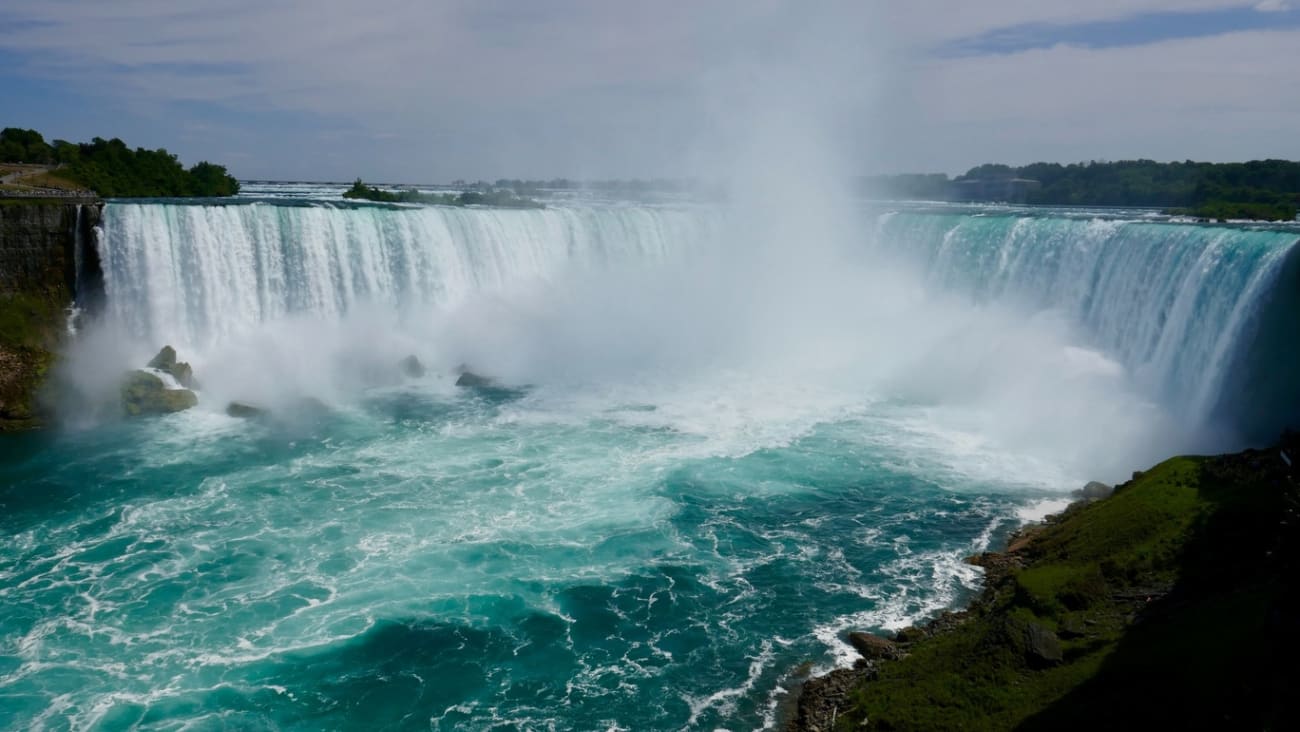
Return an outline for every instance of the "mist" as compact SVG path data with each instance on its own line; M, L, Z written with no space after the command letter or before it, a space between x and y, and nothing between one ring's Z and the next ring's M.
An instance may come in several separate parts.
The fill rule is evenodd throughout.
M201 380L203 409L220 410L233 399L280 409L306 397L346 405L373 389L403 384L395 364L413 354L434 371L423 385L450 398L456 370L463 365L512 386L612 393L653 403L725 394L759 419L781 419L783 403L807 421L834 420L871 404L904 403L953 441L975 440L995 452L1033 456L1076 478L1117 478L1174 450L1198 445L1200 425L1182 429L1132 383L1122 366L1089 346L1088 336L1058 314L1007 304L975 304L966 296L942 291L904 259L879 256L873 215L852 198L847 183L859 164L853 153L873 131L853 125L886 87L886 44L877 48L881 66L877 77L862 72L865 37L811 16L778 41L737 49L701 81L698 134L683 143L683 167L699 178L725 182L727 201L718 207L696 206L707 234L660 259L612 258L597 267L538 263L438 299L418 296L394 299L379 284L341 313L304 306L247 320L240 329L193 338L181 333L133 330L110 318L72 346L66 376L86 398L62 408L79 414L69 422L111 411L114 373L141 366L164 342L176 345ZM235 263L212 287L224 286L248 264ZM807 399L823 412L811 417L793 403ZM353 265L336 265L327 276L339 282ZM457 267L471 267L486 254L471 251ZM235 256L234 242L218 242L224 260ZM244 257L261 257L247 241L240 241ZM160 322L182 323L166 309ZM347 256L324 248L315 257Z

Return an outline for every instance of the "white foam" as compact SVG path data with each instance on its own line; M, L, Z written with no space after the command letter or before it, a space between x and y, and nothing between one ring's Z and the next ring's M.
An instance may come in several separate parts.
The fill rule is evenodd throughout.
M1028 523L1041 521L1048 516L1063 512L1074 500L1069 498L1047 498L1019 507L1016 511L1016 516L1021 522Z

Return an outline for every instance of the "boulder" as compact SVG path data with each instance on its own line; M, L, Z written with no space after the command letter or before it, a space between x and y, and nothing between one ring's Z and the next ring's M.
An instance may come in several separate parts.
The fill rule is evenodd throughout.
M461 387L481 388L494 386L494 381L487 377L482 376L471 371L463 370L455 383L456 386Z
M1063 651L1057 635L1038 623L1030 622L1025 624L1024 635L1026 659L1032 667L1042 668L1058 664L1063 660Z
M1074 497L1090 501L1103 499L1109 497L1115 489L1111 486L1097 481L1091 481L1085 485L1082 489L1073 492Z
M882 637L867 632L853 632L848 635L848 642L867 660L895 659L902 655L894 642Z
M194 392L187 389L168 389L162 380L155 374L141 369L129 373L122 385L121 390L122 406L128 416L156 415L165 414L186 410L196 405L198 400Z
M226 411L227 415L233 417L247 419L258 418L266 415L266 410L241 402L236 401L228 404Z
M1075 639L1083 637L1087 635L1087 628L1083 621L1077 618L1072 617L1066 619L1060 623L1058 631L1058 637L1065 639Z
M427 371L424 366L415 355L410 355L401 361L400 364L402 371L407 377L415 379L424 377Z
M196 387L191 366L186 362L178 362L175 349L169 345L165 345L147 364L147 368L156 369L170 374L183 388L192 389Z

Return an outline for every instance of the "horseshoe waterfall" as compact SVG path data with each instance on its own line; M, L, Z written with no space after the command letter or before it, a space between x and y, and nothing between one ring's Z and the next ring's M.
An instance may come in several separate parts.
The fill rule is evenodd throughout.
M284 194L209 206L177 201L106 204L96 233L104 303L82 317L65 363L67 427L0 442L0 728L764 729L775 726L796 680L853 661L843 630L902 628L968 599L980 586L980 570L963 562L1029 519L1060 509L1088 480L1117 481L1169 454L1266 443L1300 412L1297 360L1300 266L1295 226L1201 225L1124 212L923 206L857 207L845 222L724 204L551 201L544 210L354 205ZM192 366L197 407L153 420L116 417L119 375L142 366L165 344Z

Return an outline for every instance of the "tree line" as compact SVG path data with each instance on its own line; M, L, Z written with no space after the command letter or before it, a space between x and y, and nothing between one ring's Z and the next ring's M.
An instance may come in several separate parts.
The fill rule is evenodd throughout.
M1250 218L1294 219L1300 200L1300 162L1270 159L1238 163L1209 163L1189 161L1165 163L1147 160L1068 164L1040 163L1017 167L998 164L982 164L951 180L944 174L864 177L859 183L872 194L946 200L954 196L954 190L962 181L1024 179L1035 181L1040 185L1026 190L1025 202L1033 204L1084 206L1122 206L1164 208L1209 218L1237 217Z
M60 177L85 186L106 197L207 197L236 195L240 185L224 166L203 161L185 169L176 156L163 149L130 148L121 140L96 137L89 143L73 143L58 139L48 144L38 131L26 129L6 128L0 131L0 162L56 166Z

